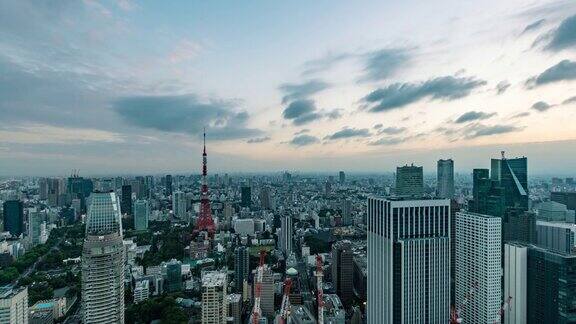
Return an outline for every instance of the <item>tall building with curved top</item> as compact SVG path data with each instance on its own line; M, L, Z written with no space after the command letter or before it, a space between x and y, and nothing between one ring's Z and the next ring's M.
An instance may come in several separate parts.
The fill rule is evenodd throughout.
M124 323L124 287L123 283L124 269L124 256L120 207L119 200L115 193L93 193L90 197L86 222L86 235L83 248L82 261L82 289L83 323Z

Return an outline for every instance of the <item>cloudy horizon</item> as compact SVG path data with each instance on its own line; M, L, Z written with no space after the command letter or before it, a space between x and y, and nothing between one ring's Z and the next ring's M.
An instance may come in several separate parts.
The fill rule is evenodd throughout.
M472 168L489 166L489 159L504 149L509 157L528 156L530 172L548 174L551 167L560 174L570 174L576 162L576 105L576 1L488 0L481 7L471 1L443 0L432 3L414 0L397 3L377 1L339 2L329 1L274 3L259 1L240 4L194 1L164 3L126 0L88 1L3 1L0 9L0 175L66 175L74 168L89 174L199 172L202 131L207 128L210 173L293 170L314 171L392 172L395 166L413 162L432 172L438 158L454 158L456 171L471 172Z

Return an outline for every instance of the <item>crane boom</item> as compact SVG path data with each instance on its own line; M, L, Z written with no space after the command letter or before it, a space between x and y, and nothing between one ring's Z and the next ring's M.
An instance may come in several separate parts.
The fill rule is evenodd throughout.
M290 278L286 278L284 282L284 291L280 312L280 322L281 324L285 324L289 316L290 310L290 302L289 297L291 289L292 284L292 280Z

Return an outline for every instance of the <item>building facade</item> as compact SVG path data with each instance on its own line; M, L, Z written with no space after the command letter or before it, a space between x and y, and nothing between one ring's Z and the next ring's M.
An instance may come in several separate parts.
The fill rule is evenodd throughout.
M86 226L86 235L83 247L82 260L82 292L83 322L88 323L124 323L124 250L122 236L122 228L119 199L114 192L110 193L94 193L90 196Z
M527 311L526 307L527 295L527 268L528 248L526 245L515 243L506 243L504 250L504 294L505 298L511 296L510 307L506 309L504 319L504 324L527 324Z
M467 323L492 324L501 306L501 218L494 216L480 214L469 212L457 212L456 217L456 291L455 295L458 302L465 299L471 289L475 290L474 296L469 301L463 315Z
M423 168L412 165L407 166L397 167L396 176L396 196L405 196L419 198L423 196Z
M439 198L450 199L454 197L454 191L455 193L454 184L454 163L452 159L444 160L442 159L437 162L437 197Z
M411 200L396 198L372 198L368 199L368 230L367 235L368 269L367 323L372 324L403 323L445 323L449 317L450 309L450 246L449 229L450 201L446 199L424 200Z
M213 271L207 271L202 274L202 319L201 324L226 324L228 316L228 300L226 291L227 283L227 276L225 272Z
M9 286L0 288L0 324L28 324L29 320L28 299L28 291L27 287L15 289Z

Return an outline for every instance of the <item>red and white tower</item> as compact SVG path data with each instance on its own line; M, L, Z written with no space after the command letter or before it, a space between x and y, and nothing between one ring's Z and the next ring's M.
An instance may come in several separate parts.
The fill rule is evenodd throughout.
M210 203L207 180L207 164L206 141L206 133L204 129L203 140L204 138L203 159L202 175L201 194L201 203L199 216L197 220L196 227L194 233L205 231L212 237L215 231L215 225L211 215L211 210Z

